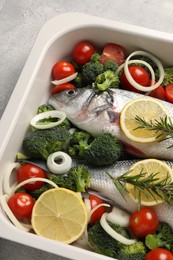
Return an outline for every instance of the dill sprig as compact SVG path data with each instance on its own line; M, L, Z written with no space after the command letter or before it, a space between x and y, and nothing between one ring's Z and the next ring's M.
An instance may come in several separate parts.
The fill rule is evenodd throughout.
M107 171L107 175L110 177L117 189L125 200L127 200L127 199L126 195L130 192L126 189L126 184L131 184L134 188L134 198L138 200L138 208L142 207L141 206L141 195L143 194L149 199L155 200L156 202L158 201L158 197L166 203L172 206L173 206L173 183L168 174L161 181L159 177L159 172L157 173L151 173L150 175L146 174L147 173L142 170L139 174L135 175L130 175L131 171L129 171L120 176L116 177L111 176ZM137 198L136 196L137 193Z
M157 134L156 138L159 142L162 141L172 138L173 138L173 124L170 117L167 117L167 116L163 118L159 117L161 118L159 120L155 119L156 120L150 120L148 123L145 119L138 116L136 116L135 119L139 125L139 126L134 129L134 130L143 128L144 129L151 131L155 131L156 135ZM173 144L168 147L168 148L172 148L173 146Z

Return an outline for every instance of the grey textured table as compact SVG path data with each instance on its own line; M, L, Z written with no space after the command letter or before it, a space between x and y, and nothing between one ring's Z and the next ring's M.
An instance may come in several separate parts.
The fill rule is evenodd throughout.
M107 0L63 0L0 0L0 88L1 92L0 99L0 118L6 106L28 56L38 33L41 28L46 21L55 16L62 13L71 11L76 12L80 12L124 22L167 32L173 33L173 0ZM0 260L62 260L64 258L31 248L8 241L0 238Z

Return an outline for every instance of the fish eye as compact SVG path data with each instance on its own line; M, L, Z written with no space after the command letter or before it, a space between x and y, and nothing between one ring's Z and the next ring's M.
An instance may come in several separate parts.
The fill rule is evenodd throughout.
M74 96L76 94L76 90L75 89L71 89L66 91L66 95L72 97L70 96Z

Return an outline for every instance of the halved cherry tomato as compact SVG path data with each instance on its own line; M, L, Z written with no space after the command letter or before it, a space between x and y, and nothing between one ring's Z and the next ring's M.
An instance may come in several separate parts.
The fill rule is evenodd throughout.
M114 61L119 65L120 65L124 62L125 58L125 51L124 47L123 47L120 45L112 43L109 43L104 46L103 51L101 55L101 63L103 64L109 60L113 60Z
M54 79L59 80L67 77L75 73L75 68L73 64L66 61L60 61L55 64L54 65L52 69L52 74Z
M81 42L76 45L73 50L72 54L73 58L75 61L77 63L82 65L88 62L93 54L94 54L95 50L93 46L93 45L88 42L84 41L85 42Z
M157 248L152 250L148 253L147 254L145 258L145 260L173 260L173 254L169 251L165 249L161 248Z
M31 178L36 177L42 178L46 178L46 174L44 170L37 166L33 164L27 163L22 165L21 165L19 169L18 169L16 174L16 178L18 182L19 183L20 183ZM44 182L38 181L34 182L32 182L24 185L23 188L27 189L28 190L34 190L38 189L44 185Z
M56 86L52 89L51 94L53 95L61 91L63 91L69 89L74 89L75 87L73 84L69 83L63 83L65 84L61 84Z
M166 94L164 88L161 86L160 86L154 90L151 91L149 95L149 96L162 100L166 100Z
M167 84L165 89L166 95L166 100L171 103L173 103L173 84L171 83L169 84Z
M105 211L105 207L103 206L101 206L92 214L91 219L91 224L93 224L100 219L102 215ZM90 194L89 196L91 208L92 209L98 205L104 203L102 199L96 196L97 195Z
M30 220L31 216L33 207L35 203L34 199L33 198L30 194L24 192L20 192L15 194L10 197L7 203L9 207L17 219L29 218Z
M137 237L145 237L146 235L154 233L157 229L159 221L157 216L155 212L150 208L149 208L146 207L142 208L138 211L134 212L130 217L129 228L133 234Z
M143 86L148 86L149 84L150 78L148 72L142 67L134 65L132 65L128 67L129 69L129 71L133 79L139 84ZM125 75L124 71L123 71L120 77L121 88L122 87L124 89L135 92L140 93L140 91L131 85Z

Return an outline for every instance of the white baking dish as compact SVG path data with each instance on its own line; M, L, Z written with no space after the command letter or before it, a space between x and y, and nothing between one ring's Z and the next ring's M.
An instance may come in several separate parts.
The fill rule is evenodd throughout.
M88 40L99 46L103 46L105 43L114 42L122 45L130 51L144 49L158 56L161 60L169 65L173 65L173 35L134 26L87 15L79 13L66 13L53 18L44 25L39 34L20 77L0 122L0 167L1 171L0 176L0 195L3 195L2 185L2 181L8 167L9 163L14 162L16 153L20 150L22 140L27 130L29 121L36 112L38 106L47 100L50 93L50 89L51 69L54 63L59 60L70 54L75 44L81 40ZM69 258L78 260L112 259L86 250L63 244L40 237L34 234L24 232L19 230L14 226L10 222L2 210L0 208L0 236L4 238L49 252Z

